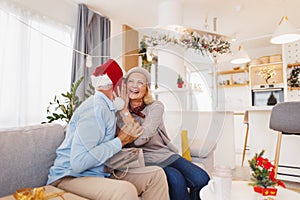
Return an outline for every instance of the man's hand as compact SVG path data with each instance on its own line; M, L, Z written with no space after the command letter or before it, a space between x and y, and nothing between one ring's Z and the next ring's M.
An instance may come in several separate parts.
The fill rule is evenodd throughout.
M118 136L122 143L122 147L129 143L130 143L136 140L143 132L144 131L142 127L136 122L128 124L125 124L122 128L118 133L117 138Z

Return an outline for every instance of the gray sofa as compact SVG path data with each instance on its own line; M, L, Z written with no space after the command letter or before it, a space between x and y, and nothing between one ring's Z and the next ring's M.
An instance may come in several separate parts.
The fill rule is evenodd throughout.
M23 188L28 188L44 186L46 185L49 169L53 164L56 155L55 151L64 139L64 130L62 126L58 124L42 124L17 128L0 129L0 150L1 154L0 165L1 172L0 173L0 198L4 196L13 194L17 190ZM70 199L81 199L81 198L72 194L68 194ZM13 199L11 196L4 199Z
M56 149L63 141L65 134L64 129L61 125L52 123L54 124L42 124L30 126L15 128L0 129L0 150L1 156L0 161L0 200L6 200L15 199L11 196L7 196L12 194L17 190L23 188L29 188L45 186L47 181L49 170L53 163L56 156ZM201 143L194 142L191 146L191 150L193 161L200 165L209 172L210 172L213 165L213 159L214 145L206 149ZM70 193L64 195L65 199L70 199L74 200L85 199ZM49 188L49 191L54 191L58 188ZM199 152L199 148L203 150Z

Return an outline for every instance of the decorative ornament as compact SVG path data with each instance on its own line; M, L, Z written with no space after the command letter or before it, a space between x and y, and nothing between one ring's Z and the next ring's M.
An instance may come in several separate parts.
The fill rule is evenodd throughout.
M270 106L277 104L277 100L275 96L274 97L274 92L272 91L267 101L267 105Z
M93 64L92 59L93 58L89 55L87 55L86 60L86 67L91 68Z
M182 88L184 83L184 82L181 76L179 75L178 74L177 83L178 88Z
M258 74L259 76L265 79L266 84L268 84L268 80L274 76L276 75L276 73L274 69L270 67L267 66L265 67L260 68L260 70Z
M300 67L295 67L291 72L288 79L287 78L287 82L288 86L293 87L300 87Z
M266 188L259 186L254 186L253 188L255 192L262 194L263 198L263 200L274 200L277 198L275 198L277 194L277 188Z

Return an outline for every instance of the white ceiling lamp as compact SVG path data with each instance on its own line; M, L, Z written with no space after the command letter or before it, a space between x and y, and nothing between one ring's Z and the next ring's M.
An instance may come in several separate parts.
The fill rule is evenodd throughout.
M278 26L275 31L270 41L273 44L284 44L296 41L300 39L300 35L298 30L288 21L288 17L287 16L283 16L280 21Z
M241 45L239 45L238 50L235 54L234 52L233 59L231 61L232 64L242 64L250 62L251 60L248 55L246 51L243 49Z

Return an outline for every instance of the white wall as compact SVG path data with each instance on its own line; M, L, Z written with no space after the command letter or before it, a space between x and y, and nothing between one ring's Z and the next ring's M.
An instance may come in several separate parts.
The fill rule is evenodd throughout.
M117 60L120 65L122 64L122 29L122 25L119 21L112 19L111 20L111 56L116 60Z
M246 51L251 59L256 59L263 56L267 56L277 54L281 54L282 52L282 50L281 45L271 45L270 43L270 46L263 47L254 49L250 49Z

